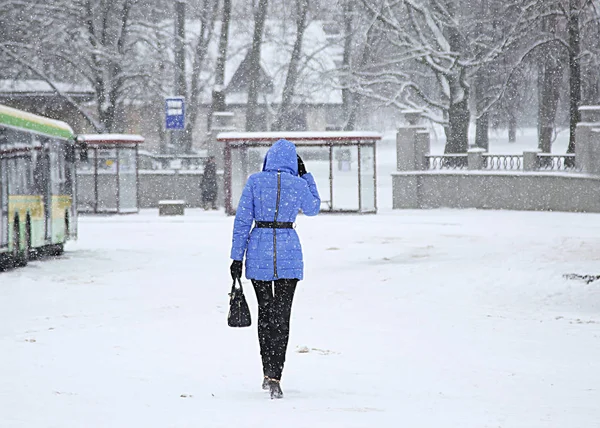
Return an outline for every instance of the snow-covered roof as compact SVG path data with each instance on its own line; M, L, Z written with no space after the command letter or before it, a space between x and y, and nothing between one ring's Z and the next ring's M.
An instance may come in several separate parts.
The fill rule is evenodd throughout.
M382 134L375 132L347 131L299 132L281 131L283 132L226 132L217 134L217 141L224 142L247 141L276 141L283 138L294 142L313 141L332 141L330 140L341 141L347 140L356 141L366 141L381 140Z
M302 58L300 65L300 76L298 80L295 102L306 104L342 104L341 90L332 76L336 66L336 61L341 61L342 52L339 43L333 42L331 37L324 30L325 21L312 21L307 27L303 41ZM295 25L292 21L278 20L267 20L265 24L264 40L261 49L261 67L272 83L273 90L269 93L260 93L259 103L280 103L295 38ZM239 67L246 57L251 47L253 27L253 21L232 20L229 29L228 59L226 64L225 87L227 88ZM207 82L202 98L204 103L210 103L214 69L218 51L218 37L221 22L217 22L214 36L208 48L208 67L211 73L203 73ZM200 29L200 21L186 21L186 42L191 43L197 39ZM245 104L248 95L244 92L230 92L225 95L227 104ZM188 50L187 72L192 73L191 53L193 49ZM166 28L172 28L171 21Z
M6 93L24 95L34 95L39 96L48 95L52 95L56 92L49 83L43 80L31 79L20 80L18 79L0 79L0 93ZM59 91L64 93L73 94L93 95L94 93L93 89L86 85L58 82L53 83Z
M142 136L134 134L82 134L77 136L78 141L96 144L121 144L142 143L146 140Z

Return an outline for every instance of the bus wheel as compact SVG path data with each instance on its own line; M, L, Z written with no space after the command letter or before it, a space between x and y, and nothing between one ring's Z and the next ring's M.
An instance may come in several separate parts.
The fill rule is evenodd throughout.
M65 226L64 243L66 243L70 238L70 225L68 212L66 213L65 214Z
M64 244L57 244L52 247L51 254L52 256L57 257L62 256L64 253Z

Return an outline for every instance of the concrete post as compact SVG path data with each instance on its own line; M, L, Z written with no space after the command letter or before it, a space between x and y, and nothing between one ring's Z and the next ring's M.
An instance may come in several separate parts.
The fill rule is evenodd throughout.
M396 144L397 152L397 171L410 171L419 170L418 166L422 164L422 162L420 154L429 154L429 134L425 127L418 126L407 126L398 128Z
M525 151L523 154L523 171L527 172L528 171L535 171L539 170L539 165L538 154L542 151L538 150L534 150L530 151Z
M235 131L235 127L233 126L234 114L233 112L214 112L212 120L212 128L209 134L207 151L209 156L214 156L218 170L222 170L224 166L224 144L216 142L217 135L222 132L228 132Z
M600 123L600 106L581 106L579 109L580 113L581 123Z
M579 108L581 116L581 122L577 124L576 135L576 167L581 169L585 173L596 175L600 175L600 134L594 130L600 129L600 106L583 106Z
M468 170L480 170L484 169L484 161L483 154L487 152L485 149L476 147L477 148L472 148L468 150L467 154L468 166Z
M421 130L416 132L415 139L415 170L424 171L428 169L428 163L425 156L430 154L430 135L429 131L425 130Z

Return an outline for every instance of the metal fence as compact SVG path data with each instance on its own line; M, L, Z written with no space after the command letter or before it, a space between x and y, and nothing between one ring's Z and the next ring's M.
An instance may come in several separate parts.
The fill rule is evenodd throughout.
M581 172L581 167L576 166L574 154L555 154L539 153L534 164L527 167L532 171ZM517 154L494 154L484 153L480 155L483 159L481 164L474 168L493 171L523 171L525 167L524 156ZM443 155L425 155L426 168L433 171L438 170L466 170L469 166L468 154L445 154Z
M425 156L429 170L458 170L467 169L468 165L468 159L467 154L446 154L444 155L429 155Z
M542 171L558 171L577 172L581 171L581 168L576 167L574 154L565 154L559 155L542 153L544 154L538 154L538 169Z

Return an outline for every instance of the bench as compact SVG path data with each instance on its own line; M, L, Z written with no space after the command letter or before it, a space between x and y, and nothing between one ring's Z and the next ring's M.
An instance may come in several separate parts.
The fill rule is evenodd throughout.
M179 216L184 215L185 205L185 201L181 200L163 200L158 202L159 212L159 216Z

